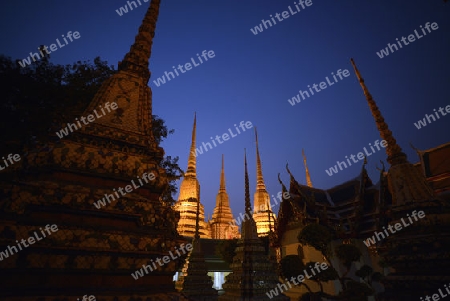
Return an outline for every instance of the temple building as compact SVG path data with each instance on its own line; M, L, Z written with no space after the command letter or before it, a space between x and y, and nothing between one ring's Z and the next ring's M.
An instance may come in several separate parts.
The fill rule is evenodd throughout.
M360 174L354 178L329 189L321 189L299 184L295 179L288 167L286 167L290 177L290 181L289 194L291 198L281 206L278 218L277 231L281 234L285 233L286 228L293 217L301 224L305 225L309 223L318 221L335 229L339 233L339 237L344 239L348 238L365 237L376 229L376 222L374 218L379 212L379 204L388 200L381 199L380 190L380 183L374 185L368 174L364 162L362 166ZM281 254L286 254L287 250L285 247Z
M231 239L240 237L238 225L233 224L233 217L231 209L229 203L229 197L225 185L224 158L222 154L222 164L220 180L220 186L219 191L216 198L216 205L213 213L212 218L209 222L211 234L211 239Z
M199 234L201 238L211 238L209 226L205 221L204 214L204 207L200 201L200 185L197 178L196 167L196 116L195 114L192 134L192 138L187 170L184 176L179 189L180 189L178 200L174 206L174 209L180 213L180 219L177 228L179 234L188 237L194 237L195 233L197 212L197 201L200 202L199 217Z
M257 131L255 126L256 151L257 169L256 173L257 175L256 191L254 194L254 205L253 218L256 223L257 230L258 236L267 236L274 227L276 220L275 216L272 210L270 202L270 197L266 189L263 177L262 170L262 166L259 151Z
M334 229L337 233L337 240L332 244L332 248L337 245L350 240L362 251L363 255L360 262L355 265L356 269L365 264L380 270L378 263L379 258L373 255L365 246L362 241L373 234L377 227L377 217L382 209L380 205L386 202L378 184L373 184L366 171L364 162L360 173L354 178L329 189L320 189L298 183L294 176L286 166L287 171L290 176L289 193L290 198L284 199L280 205L278 214L277 231L278 240L277 245L280 249L282 258L288 255L298 255L304 258L304 263L310 261L323 262L323 255L313 247L300 245L297 238L301 230L308 224L317 223ZM323 284L325 291L330 294L337 294L341 288L339 281L331 281ZM294 294L300 295L307 292L304 286L295 288L286 294L293 298ZM313 289L320 289L315 282L307 280L306 283ZM353 273L347 277L360 281ZM280 179L283 192L288 191Z
M381 272L387 274L390 269L379 266L381 251L386 251L386 247L378 247L374 245L367 247L361 243L388 224L392 224L392 218L387 214L392 206L392 196L389 190L387 173L382 166L377 183L373 183L367 173L364 162L360 173L354 178L329 189L314 188L309 184L303 185L298 182L287 167L287 171L290 176L289 194L291 198L283 200L278 213L277 224L277 245L280 249L281 257L289 255L299 255L303 257L305 262L322 260L322 255L312 247L301 245L298 241L297 236L304 227L311 223L318 223L335 229L339 238L333 243L334 247L341 242L351 240L364 253L360 261L354 264L354 270L348 276L356 280L360 279L353 274L355 270L366 264ZM423 176L427 183L440 198L449 199L450 151L450 142L430 149L421 151L416 149L420 161L413 165ZM323 283L325 291L330 294L337 294L341 288L338 281ZM292 298L307 292L304 287L296 287L285 293ZM318 286L312 281L305 282L314 290L319 290ZM383 288L378 284L374 284L378 292L382 292ZM280 180L283 192L288 190ZM390 300L400 300L395 294ZM307 171L307 183L310 183L309 172Z
M186 240L175 231L179 215L162 197L168 185L165 169L160 166L165 152L158 144L152 133L152 94L148 82L151 73L148 68L152 44L161 0L152 0L133 44L118 66L118 72L106 79L82 115L86 116L109 103L113 110L62 139L53 134L50 142L39 149L29 150L22 160L0 174L0 250L18 251L0 262L1 300L15 301L60 300L76 300L85 295L94 295L97 300L109 301L118 300L188 300L175 290L172 277L186 255L161 266L138 279L131 276L137 269L165 256ZM19 251L15 240L30 241L37 234L41 238ZM43 237L39 229L47 226L52 228L51 235ZM119 195L114 189L126 187L127 194ZM149 181L144 180L144 174L153 174ZM93 206L103 198L104 206Z

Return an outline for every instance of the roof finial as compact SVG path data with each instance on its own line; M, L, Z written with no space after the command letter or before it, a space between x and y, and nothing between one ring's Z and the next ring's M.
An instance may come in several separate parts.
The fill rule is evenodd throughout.
M278 173L278 180L279 182L282 186L282 199L284 200L289 198L288 196L286 199L285 194L287 191L286 187L285 186L280 177L280 173Z
M378 168L378 166L376 166L376 169L380 171L382 173L386 172L385 171L385 168L384 163L381 159L380 161L382 166L382 169Z
M412 144L412 143L413 142L411 142L409 143L411 148L412 148L419 156L421 151Z
M288 173L292 178L293 176L288 167L288 163L286 163L286 169Z

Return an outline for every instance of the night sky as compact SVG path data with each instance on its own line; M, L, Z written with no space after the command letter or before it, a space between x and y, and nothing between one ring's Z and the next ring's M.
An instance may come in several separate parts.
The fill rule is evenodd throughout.
M362 160L329 177L325 171L346 157L361 152L380 137L364 96L350 63L353 57L367 85L399 144L412 163L419 159L408 143L420 149L432 148L449 141L450 116L443 116L418 130L414 123L437 110L450 104L448 95L450 56L450 5L441 0L323 1L314 0L298 12L293 1L205 1L168 1L162 0L150 64L152 75L149 84L153 92L153 114L159 115L174 132L162 145L168 155L180 157L179 166L186 171L194 112L197 112L197 146L231 130L236 134L234 124L249 121L257 127L264 177L269 194L277 194L281 189L276 177L279 172L285 184L290 184L285 168L286 162L298 181L305 184L305 174L301 153L304 147L314 187L327 189L356 177L361 169ZM73 1L28 1L3 2L0 14L0 52L15 59L24 59L41 44L50 45L69 31L78 31L81 37L52 53L50 60L55 63L69 64L79 60L93 60L97 55L116 67L132 43L149 4L141 0L142 4L121 16L115 11L128 3L122 0ZM244 187L243 154L246 147L248 156L252 199L256 184L256 162L254 133L252 128L197 156L197 172L206 216L212 214L219 186L221 157L224 153L227 188L233 213L236 217L244 208ZM203 51L213 51L215 56L158 87L153 82L179 64L184 65ZM335 84L292 106L287 101L314 84L326 81L326 77ZM421 37L381 59L376 53L404 37L413 34L415 29ZM373 181L377 182L379 161L387 158L383 149L368 156L368 172ZM256 35L250 29L284 11L290 16ZM332 77L339 69L349 71L351 75L335 82ZM438 24L438 28L424 35L421 29L428 22ZM289 13L289 5L295 14Z

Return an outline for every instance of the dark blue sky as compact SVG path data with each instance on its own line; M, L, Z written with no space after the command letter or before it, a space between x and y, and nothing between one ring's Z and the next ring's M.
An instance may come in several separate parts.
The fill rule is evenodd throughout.
M331 176L324 171L352 154L356 155L380 137L361 89L350 64L350 57L354 58L372 94L395 136L411 162L417 162L417 156L409 146L410 141L419 149L431 148L449 141L450 116L444 116L419 130L413 124L436 109L450 105L448 94L450 57L450 4L440 0L324 1L312 0L312 5L256 35L249 30L273 15L294 7L294 1L168 1L162 0L150 65L152 75L149 84L153 91L153 113L161 116L176 133L162 143L167 155L180 156L180 166L186 170L194 111L197 111L197 144L210 141L211 136L222 135L241 121L251 121L258 129L263 172L269 194L276 194L280 189L276 173L281 172L283 181L288 184L289 178L285 170L286 162L300 183L306 182L300 149L305 149L314 187L329 188L355 177L360 172L361 161ZM0 12L0 52L18 60L25 58L41 44L49 45L69 31L79 31L81 38L52 53L51 60L55 63L66 64L99 56L115 66L129 49L148 6L147 2L120 17L115 11L127 3L122 0L80 1L9 1ZM197 170L201 188L201 199L207 216L212 213L219 184L221 154L225 154L227 187L234 216L244 208L243 148L247 148L252 196L256 185L255 147L253 131L246 131L197 157ZM186 63L204 50L214 50L215 57L158 87L152 82L176 65ZM350 76L292 106L287 101L309 85L319 84L339 69L349 69ZM397 39L417 32L427 22L436 22L440 28L381 59L376 53ZM367 170L375 183L378 179L377 163L387 158L384 149L369 156Z

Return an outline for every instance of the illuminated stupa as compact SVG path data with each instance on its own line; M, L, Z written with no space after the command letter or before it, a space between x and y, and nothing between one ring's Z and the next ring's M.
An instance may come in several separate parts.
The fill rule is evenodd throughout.
M196 167L196 116L195 114L192 134L192 138L189 158L188 161L188 167L180 186L180 190L178 200L174 206L174 209L180 213L180 218L177 229L180 235L188 237L194 237L196 232L197 200L200 202L199 214L199 233L201 238L211 238L208 224L205 222L204 213L204 207L200 201L200 185L197 178Z
M254 207L253 218L256 223L257 232L259 236L267 236L275 222L275 215L272 210L270 202L270 198L265 185L262 172L262 166L259 152L257 131L255 127L256 148L257 166L257 180L256 191L254 194Z
M224 158L222 154L222 164L220 180L220 186L219 191L216 198L216 205L212 216L212 220L209 222L211 231L211 239L231 239L240 237L238 226L233 223L233 217L231 209L229 203L229 197L225 185Z

